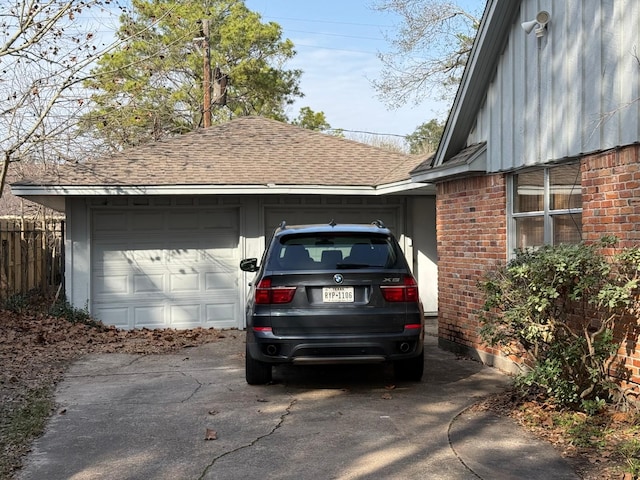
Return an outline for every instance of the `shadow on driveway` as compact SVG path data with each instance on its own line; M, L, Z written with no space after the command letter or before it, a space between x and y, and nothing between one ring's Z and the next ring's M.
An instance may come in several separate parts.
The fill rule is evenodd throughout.
M427 337L424 379L419 383L394 382L391 366L350 366L276 367L273 385L249 386L244 382L244 335L232 330L218 342L186 350L179 354L151 356L121 355L90 355L73 365L56 391L58 411L49 422L44 436L37 440L18 478L55 480L122 479L379 479L383 478L424 479L572 478L557 470L565 464L550 464L550 457L527 457L526 472L541 471L547 476L506 477L504 459L516 460L525 454L522 431L514 423L493 422L491 418L475 418L464 410L479 399L507 387L510 379L496 370L438 349L435 337ZM217 440L204 440L208 433L215 431ZM534 440L526 448L542 446Z

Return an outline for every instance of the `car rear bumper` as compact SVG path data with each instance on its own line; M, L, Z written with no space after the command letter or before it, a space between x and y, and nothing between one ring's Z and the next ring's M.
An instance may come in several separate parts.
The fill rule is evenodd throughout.
M323 364L379 363L417 357L423 350L424 333L422 328L406 329L402 332L394 334L358 335L306 336L302 337L288 336L276 336L271 332L253 331L250 327L247 331L247 341L248 351L252 358L266 363Z

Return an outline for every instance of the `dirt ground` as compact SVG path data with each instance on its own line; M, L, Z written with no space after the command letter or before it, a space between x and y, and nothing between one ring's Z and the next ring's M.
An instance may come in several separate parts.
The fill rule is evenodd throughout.
M11 438L11 420L23 409L35 392L43 392L50 397L55 386L60 380L70 362L88 353L129 353L147 355L163 354L219 340L226 332L212 329L174 330L146 330L124 331L98 324L75 323L43 313L0 311L0 468L0 477L8 476L20 466L22 457L29 451L32 436L20 442ZM572 461L579 475L585 480L606 479L632 480L634 475L622 473L625 461L615 450L621 439L629 440L629 436L637 436L640 446L640 428L632 424L638 417L608 415L601 427L612 433L613 439L603 446L581 447L574 445L567 425L555 425L549 406L543 403L529 402L524 405L507 392L479 403L475 408L487 408L515 418L523 425L551 443Z

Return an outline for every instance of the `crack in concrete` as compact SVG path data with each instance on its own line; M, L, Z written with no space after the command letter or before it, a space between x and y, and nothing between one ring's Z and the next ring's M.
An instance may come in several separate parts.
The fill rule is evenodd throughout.
M193 398L202 387L203 383L198 380L197 378L192 375L188 374L184 372L180 372L181 375L192 380L196 382L197 385L191 393L190 395L183 399L180 403L184 403L187 402Z
M205 476L218 460L226 456L237 452L246 448L254 447L259 441L272 435L282 426L287 416L289 416L293 407L297 403L297 399L294 398L289 404L274 427L267 433L256 438L249 443L223 453L212 459L212 461L207 465L198 479L199 480L203 480Z
M118 373L109 372L105 373L92 373L80 374L66 373L64 377L71 378L80 378L103 377L121 375L132 375L129 373ZM124 354L127 355L136 355L128 362L112 366L111 368L127 368L147 357L151 355L143 354ZM112 355L110 354L100 354L103 355Z

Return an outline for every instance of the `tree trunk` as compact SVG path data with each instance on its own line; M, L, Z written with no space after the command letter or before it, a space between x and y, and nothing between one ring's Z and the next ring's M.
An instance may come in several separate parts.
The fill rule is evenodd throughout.
M2 167L0 171L0 199L2 196L3 192L7 175L11 157L10 152L6 151L3 160Z

